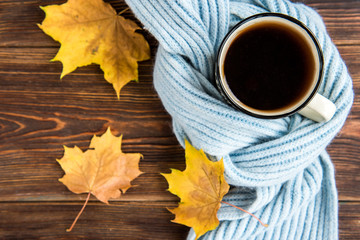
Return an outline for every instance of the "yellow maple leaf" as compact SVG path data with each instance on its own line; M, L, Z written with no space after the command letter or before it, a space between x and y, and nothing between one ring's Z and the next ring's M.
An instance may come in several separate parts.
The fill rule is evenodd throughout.
M60 42L61 46L56 56L52 61L61 61L63 65L62 77L73 71L78 67L88 65L92 63L99 64L104 73L105 79L112 84L116 92L118 99L122 87L132 80L138 80L138 66L137 61L142 61L150 58L150 50L149 45L143 36L135 31L141 29L132 21L124 18L113 9L109 3L106 3L101 0L70 0L66 3L61 5L53 5L41 7L46 14L44 21L38 25L43 31L55 40Z
M189 142L185 141L186 149L185 147L186 168L183 172L172 168L171 174L162 174L168 182L170 192L176 195L181 199L178 207L173 209L168 209L176 216L173 222L179 223L193 228L196 234L196 239L207 232L216 228L219 223L217 216L217 212L220 207L223 196L229 191L229 186L226 182L223 174L224 172L224 167L223 160L216 162L210 161L202 150L196 150Z
M74 222L74 225L85 206L91 194L101 201L108 204L109 198L119 198L121 194L120 189L124 194L127 189L131 187L131 181L137 177L142 173L139 169L139 162L142 155L138 153L122 153L121 148L122 136L116 137L112 134L109 127L106 132L100 137L94 136L91 141L90 145L90 149L84 152L78 147L71 148L65 147L64 155L61 159L57 160L66 174L60 180L71 191L78 194L83 193L89 193L83 208ZM71 231L72 226L69 231Z

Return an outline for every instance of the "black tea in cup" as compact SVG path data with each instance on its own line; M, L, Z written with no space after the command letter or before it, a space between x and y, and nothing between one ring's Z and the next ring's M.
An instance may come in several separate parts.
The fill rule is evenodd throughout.
M311 50L311 46L290 28L287 27L280 23L266 22L261 22L248 28L233 40L228 50L225 58L224 67L225 80L236 97L244 104L252 108L263 110L274 110L283 108L294 104L304 97L314 80L315 68L315 61Z

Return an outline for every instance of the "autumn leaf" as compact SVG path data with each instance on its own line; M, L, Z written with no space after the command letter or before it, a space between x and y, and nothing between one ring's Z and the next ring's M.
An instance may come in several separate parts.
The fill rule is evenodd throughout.
M94 136L91 141L90 145L90 149L84 152L78 147L71 148L65 147L64 155L61 159L57 160L66 174L60 180L69 190L77 194L88 193L88 196L83 207L71 228L67 231L70 231L85 207L91 194L101 201L108 204L109 198L118 198L132 186L130 182L142 173L139 169L139 162L142 155L138 153L122 153L121 148L122 136L116 137L112 134L109 127L106 132L100 137Z
M229 203L222 200L224 196L229 190L229 186L225 180L224 175L224 165L222 160L215 162L210 161L202 150L195 149L189 142L185 140L185 148L186 168L183 172L172 168L171 174L162 174L166 179L169 185L169 191L180 198L180 202L178 207L173 209L168 210L175 214L175 218L172 222L182 224L193 228L197 239L208 231L213 230L219 225L219 221L217 217L217 213L222 203L229 205L242 211L250 215L260 222L264 227L268 226L253 214L247 211L242 208Z
M137 61L142 61L150 58L150 50L149 45L143 36L135 31L141 29L132 21L124 18L113 9L109 3L106 3L101 0L70 0L66 3L61 5L52 5L40 8L47 14L44 20L39 26L44 32L55 40L62 44L57 54L52 61L61 61L63 65L62 77L79 67L88 65L92 63L99 64L104 73L105 79L112 84L116 92L118 99L122 87L132 80L138 80L138 66Z
M177 208L169 210L176 216L173 222L179 223L193 228L196 234L197 238L206 233L207 231L215 229L219 223L217 216L217 212L221 205L221 201L223 197L228 191L229 187L224 178L224 169L223 160L216 162L210 161L202 150L198 151L186 141L185 144L186 169L182 172L173 168L171 174L162 174L168 182L170 192L176 195L180 198L180 203Z

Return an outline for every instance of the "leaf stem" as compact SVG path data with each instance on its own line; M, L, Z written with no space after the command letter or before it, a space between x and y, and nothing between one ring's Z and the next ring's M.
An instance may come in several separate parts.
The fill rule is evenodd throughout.
M119 14L119 16L131 8L128 7L126 8L117 14L118 16Z
M74 221L69 229L66 229L67 232L70 232L72 230L76 223L78 219L84 210L87 204L91 194L91 192L89 192L87 196L86 200L82 208L78 214Z
M262 226L267 227L268 227L268 224L265 224L258 218L253 214L245 210L244 209L229 203L224 201L222 201L220 202L236 208L250 215L260 222Z

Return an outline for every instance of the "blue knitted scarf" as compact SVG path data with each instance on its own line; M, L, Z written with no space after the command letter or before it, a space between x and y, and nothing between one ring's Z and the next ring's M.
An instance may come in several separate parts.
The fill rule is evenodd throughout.
M352 82L346 67L333 43L327 33L321 17L312 9L302 4L279 0L125 0L137 17L159 42L153 76L155 87L166 109L172 117L174 132L179 142L184 146L184 138L188 139L197 149L201 148L215 159L224 158L226 181L234 187L223 200L246 209L256 215L264 222L269 224L268 228L263 227L254 219L247 214L227 205L221 206L218 215L220 222L218 228L205 234L201 239L242 239L287 239L319 239L330 240L338 238L338 204L333 165L325 149L342 127L351 107L353 99ZM264 12L280 12L291 16L303 22L317 36L324 53L325 66L324 77L319 93L331 100L338 107L333 119L326 123L316 123L297 114L277 120L266 120L254 118L232 108L223 99L214 86L214 62L219 45L230 28L245 17ZM195 239L195 234L191 230L188 239Z

